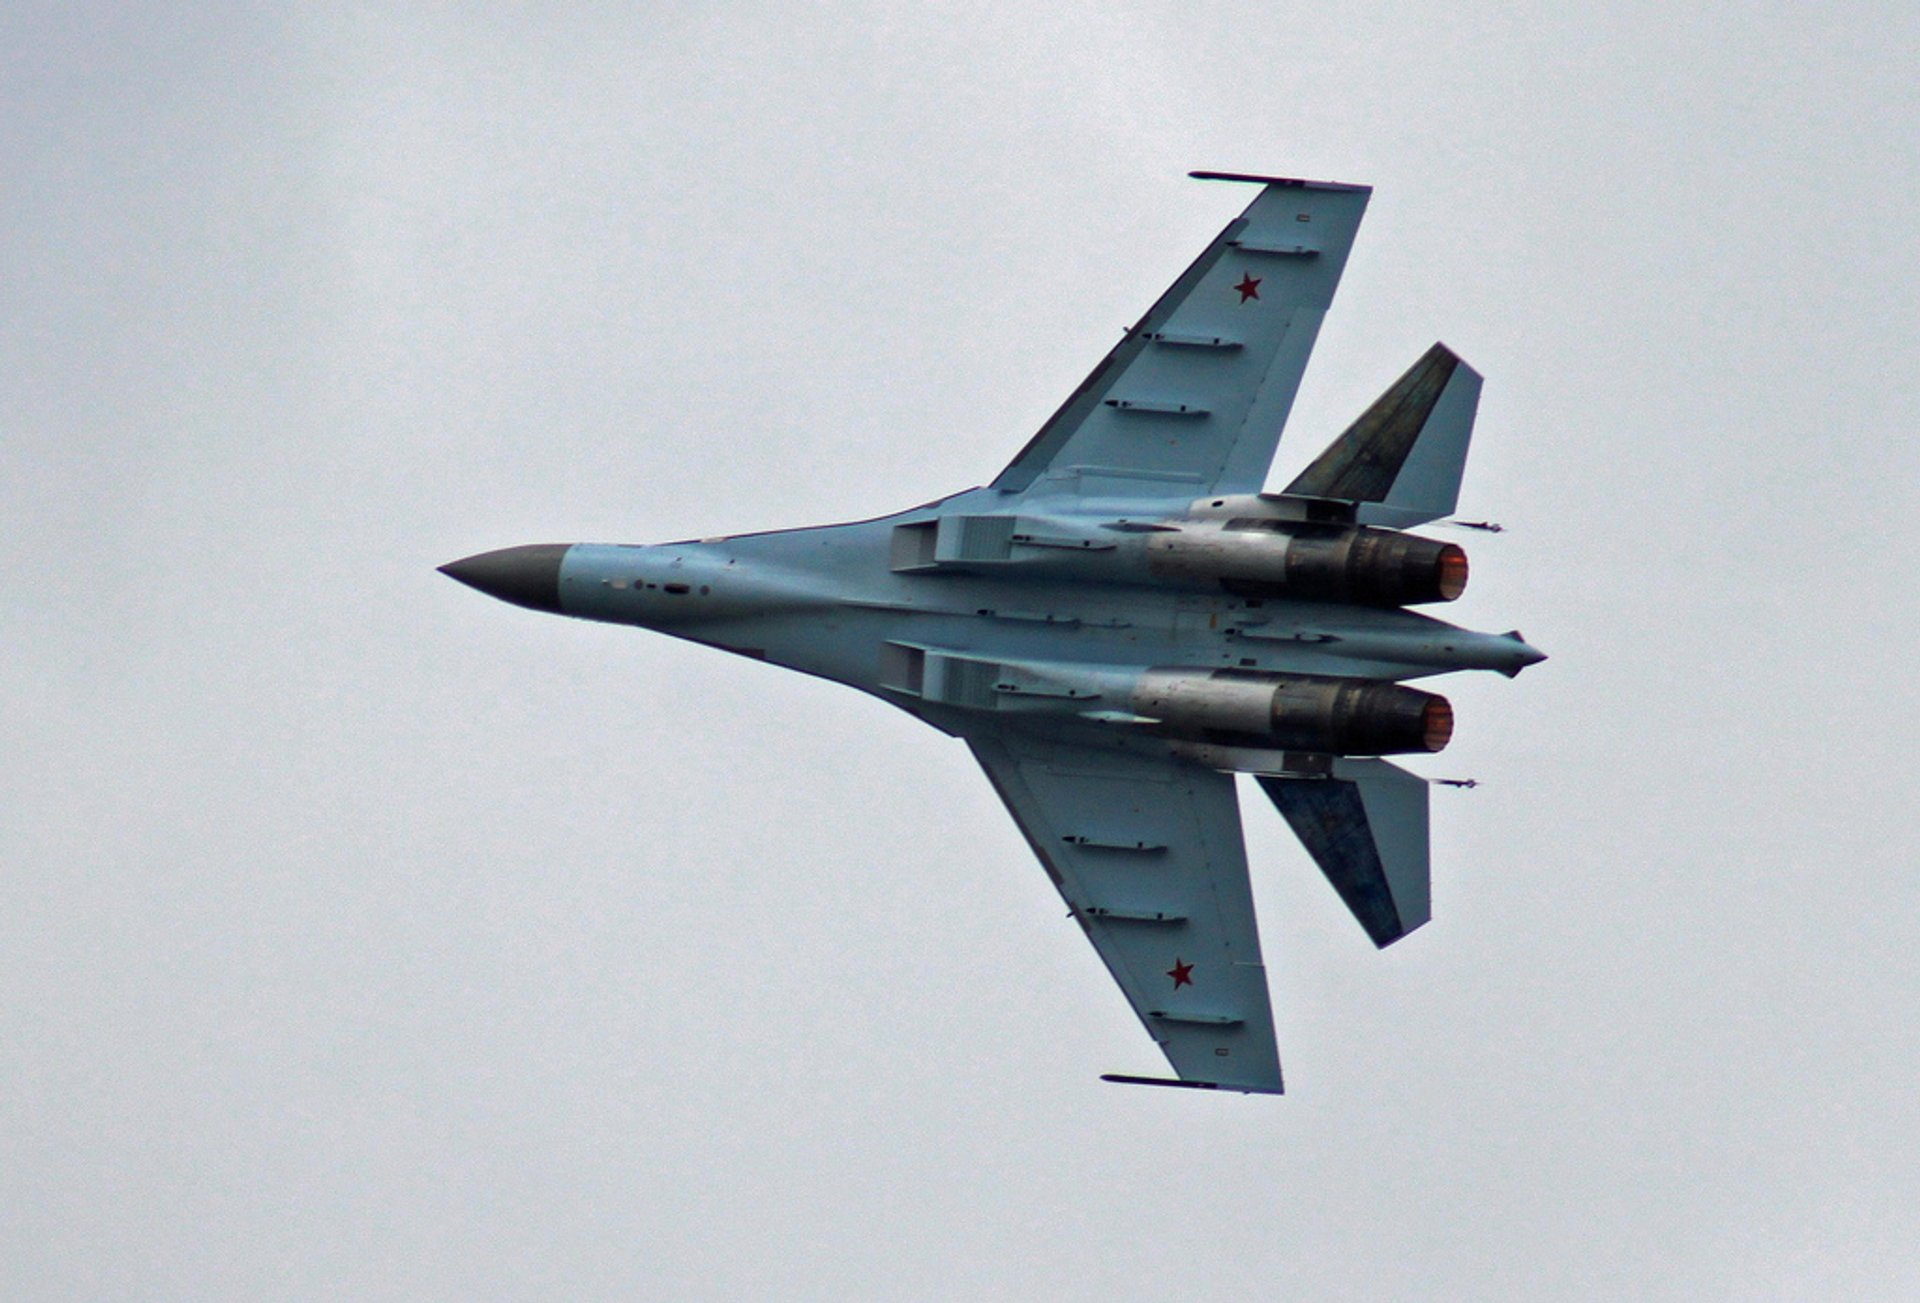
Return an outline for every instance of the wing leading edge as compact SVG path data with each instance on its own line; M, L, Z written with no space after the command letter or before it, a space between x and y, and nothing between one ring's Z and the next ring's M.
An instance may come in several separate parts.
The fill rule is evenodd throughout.
M973 732L966 739L1073 914L1183 1083L1253 1093L1281 1093L1282 1080L1232 777L1161 753L1066 742L1012 728Z
M1228 225L1121 340L992 484L1005 493L1183 497L1260 491L1326 309L1334 294L1371 192L1369 187L1197 172L1201 178L1262 182L1263 189L1240 217Z

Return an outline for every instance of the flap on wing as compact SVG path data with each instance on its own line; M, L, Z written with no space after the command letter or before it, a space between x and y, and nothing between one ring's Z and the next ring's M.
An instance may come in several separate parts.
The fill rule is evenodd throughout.
M1450 514L1455 508L1481 389L1482 377L1442 344L1436 343L1285 489L1285 494L1379 505L1364 516L1374 523L1409 526Z
M1376 946L1385 947L1430 920L1429 817L1427 783L1385 761L1335 759L1330 778L1299 778L1262 775L1257 779Z
M973 751L1079 923L1147 1029L1182 1080L1248 1092L1279 1093L1281 1077L1232 777L1161 754L1063 742L1018 730L996 729L967 737Z

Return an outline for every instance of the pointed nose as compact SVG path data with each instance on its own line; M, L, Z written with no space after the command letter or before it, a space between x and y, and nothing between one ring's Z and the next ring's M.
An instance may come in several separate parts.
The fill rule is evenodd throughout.
M439 567L440 572L464 584L501 600L539 611L560 613L559 586L561 563L572 544L541 544L513 547L470 556Z

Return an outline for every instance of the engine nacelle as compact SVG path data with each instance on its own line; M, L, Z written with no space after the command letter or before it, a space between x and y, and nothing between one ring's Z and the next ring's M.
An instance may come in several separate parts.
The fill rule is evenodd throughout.
M1237 518L1220 528L1172 530L1151 535L1145 543L1150 569L1162 576L1217 581L1231 590L1257 596L1278 596L1390 606L1454 600L1464 592L1469 572L1466 554L1458 545L1382 528Z
M1137 682L1130 705L1135 714L1158 721L1173 732L1209 741L1245 740L1276 748L1346 755L1376 755L1441 751L1450 740L1453 723L1452 707L1444 697L1392 683L1311 676L1293 676L1244 669L1205 670L1162 668L1147 671Z

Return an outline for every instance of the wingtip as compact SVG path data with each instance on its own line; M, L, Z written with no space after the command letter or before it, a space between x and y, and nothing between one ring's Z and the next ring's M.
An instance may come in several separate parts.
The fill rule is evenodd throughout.
M1189 171L1188 176L1193 179L1252 183L1290 188L1360 193L1371 193L1372 189L1370 185L1208 170Z
M1245 1094L1284 1095L1284 1084L1277 1080L1273 1086L1259 1086L1246 1084L1150 1077L1127 1074L1107 1073L1101 1075L1101 1080L1109 1083L1168 1087L1199 1090L1235 1092Z

